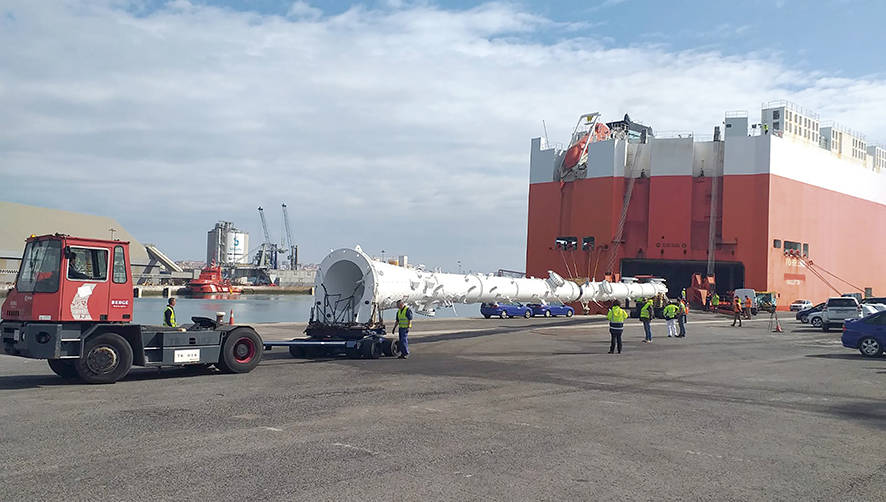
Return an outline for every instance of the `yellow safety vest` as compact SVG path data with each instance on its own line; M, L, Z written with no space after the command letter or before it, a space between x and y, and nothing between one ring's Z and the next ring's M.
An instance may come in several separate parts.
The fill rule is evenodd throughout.
M640 314L640 318L643 319L650 319L651 317L652 304L650 301L649 303L645 303L641 309Z
M164 312L164 319L163 326L176 327L175 314L174 310L171 305L167 305L166 309ZM166 317L166 312L170 312L169 321L167 324Z
M617 306L613 306L609 311L607 315L608 320L615 323L623 323L627 319L628 315L624 310Z
M398 310L397 314L398 326L400 328L411 328L412 324L412 321L408 319L407 314L408 307L404 306L403 308Z

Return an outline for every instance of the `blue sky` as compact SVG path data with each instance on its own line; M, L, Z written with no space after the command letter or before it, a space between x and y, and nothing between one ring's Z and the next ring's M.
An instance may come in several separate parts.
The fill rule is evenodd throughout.
M49 2L0 0L0 47L0 85L0 199L114 217L142 242L154 243L175 259L203 259L207 232L219 220L232 221L258 243L262 234L255 208L289 204L302 259L317 263L332 248L359 245L370 254L408 254L414 263L479 271L522 270L525 260L529 152L530 138L541 135L544 119L552 142L565 142L578 115L597 110L609 121L625 114L660 131L689 131L709 136L728 110L746 110L754 117L762 102L785 98L866 134L870 143L886 142L886 78L882 70L884 2L835 1L649 2L470 3L387 1L353 5L345 2L92 0ZM268 211L271 230L279 240L279 210Z
M886 46L886 2L859 0L749 0L734 1L714 0L685 0L671 1L649 0L600 0L570 1L538 1L505 2L561 23L586 23L585 27L571 30L555 27L528 36L545 41L574 37L578 31L593 37L601 37L608 47L656 44L679 50L715 50L727 55L758 53L783 59L798 68L848 77L883 74L886 57L882 48ZM388 9L412 5L432 5L454 10L470 9L485 2L453 1L417 2L388 0L359 2L328 0L309 3L327 15L337 15L356 6L364 6L369 9ZM293 2L284 0L199 0L192 3L221 6L241 11L250 11L273 15L286 15ZM149 12L164 4L165 0L149 0L141 5L143 12Z

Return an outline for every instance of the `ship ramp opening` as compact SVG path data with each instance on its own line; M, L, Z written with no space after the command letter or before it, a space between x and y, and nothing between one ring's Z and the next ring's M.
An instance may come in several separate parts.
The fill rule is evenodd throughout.
M678 298L682 289L690 287L692 274L696 273L705 274L708 265L707 261L695 260L663 260L641 259L623 259L621 263L621 271L622 277L633 277L641 275L649 275L664 278L668 287L668 297L673 298ZM714 268L717 292L722 296L725 292L745 287L745 269L742 262L724 262L716 261Z

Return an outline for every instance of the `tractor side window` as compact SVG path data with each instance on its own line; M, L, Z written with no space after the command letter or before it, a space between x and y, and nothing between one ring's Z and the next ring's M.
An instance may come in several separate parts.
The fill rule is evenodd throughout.
M29 242L26 246L16 283L16 290L25 293L53 293L58 291L61 254L61 243L57 240L37 240Z
M113 274L113 282L117 284L122 284L127 282L127 278L125 258L124 251L122 246L115 246L114 251Z
M67 278L75 280L102 281L107 280L108 258L108 251L104 249L81 248L77 247L70 247L70 252L68 255L68 263Z

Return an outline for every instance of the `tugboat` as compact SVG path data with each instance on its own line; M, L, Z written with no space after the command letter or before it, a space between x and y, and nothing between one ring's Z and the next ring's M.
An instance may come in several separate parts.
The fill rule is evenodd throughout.
M185 287L186 292L190 295L195 295L230 294L234 295L242 293L242 288L232 285L229 279L223 279L221 267L213 263L203 268L199 277L188 282Z

